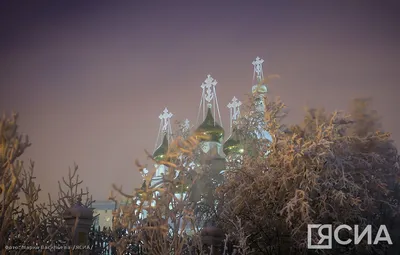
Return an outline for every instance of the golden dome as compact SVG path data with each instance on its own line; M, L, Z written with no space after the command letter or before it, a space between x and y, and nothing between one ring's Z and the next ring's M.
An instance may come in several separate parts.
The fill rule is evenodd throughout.
M213 116L211 112L211 108L208 108L207 116L206 117L202 124L197 128L195 132L195 136L199 136L200 141L210 141L215 142L222 143L224 136L224 131L222 127L217 123L215 121ZM203 138L206 137L208 138Z
M168 145L169 147L168 141L167 134L165 134L163 140L162 144L157 148L153 154L153 156L154 160L158 162L159 161L166 160L168 149Z
M239 138L236 132L238 131L234 130L233 130L232 134L224 144L223 147L223 152L224 152L226 156L234 154L243 154L244 152L244 147Z

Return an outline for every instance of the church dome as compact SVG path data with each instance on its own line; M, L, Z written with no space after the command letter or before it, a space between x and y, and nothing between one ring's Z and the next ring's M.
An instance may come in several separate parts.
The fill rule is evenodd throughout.
M236 133L238 131L233 130L232 134L223 145L223 152L224 152L226 156L234 154L238 155L244 153L244 147Z
M254 94L258 93L260 94L264 94L268 92L267 86L264 84L260 85L254 85L252 88L252 93Z
M167 134L165 134L163 140L162 144L157 148L153 154L153 158L158 162L159 161L166 160L168 149L168 141Z
M195 132L195 136L207 136L208 138L209 139L200 138L201 141L208 141L222 143L224 136L224 130L219 124L215 122L214 118L211 112L211 108L208 108L208 111L205 119L201 125L197 128Z
M137 197L141 199L146 199L146 190L147 186L146 181L145 179L144 182L142 184L141 188L140 188L138 192L137 190Z

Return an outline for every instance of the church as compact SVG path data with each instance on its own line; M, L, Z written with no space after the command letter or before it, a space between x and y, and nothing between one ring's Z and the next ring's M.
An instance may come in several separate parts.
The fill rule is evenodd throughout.
M208 74L203 83L200 85L201 91L200 103L198 111L198 118L197 122L200 123L194 130L190 130L189 120L185 120L181 131L192 135L200 140L199 149L199 162L192 162L193 165L208 165L210 172L220 176L226 170L228 162L240 159L245 152L244 147L235 131L235 127L240 118L245 116L241 116L240 111L241 102L235 97L227 104L230 114L230 125L228 130L223 129L217 93L217 81ZM169 170L166 165L157 163L166 160L168 151L169 145L173 139L173 134L171 124L172 113L166 108L159 116L160 122L160 126L153 155L156 171L150 182L150 187L156 187L162 185L163 175ZM253 83L251 89L253 95L255 99L255 110L262 115L265 111L264 99L268 91L263 72L263 59L258 57L252 62L253 68ZM262 139L272 140L270 133L263 128L266 125L260 124L257 131L257 138ZM191 200L195 202L199 201L204 193L200 184L192 190ZM207 139L202 138L207 136Z
M192 169L197 168L203 169L206 165L217 181L223 180L223 173L229 169L228 163L233 161L238 162L246 151L234 129L241 118L245 118L248 116L241 116L240 109L242 102L235 97L227 105L230 115L229 130L223 129L217 93L217 86L218 82L208 74L205 80L200 86L201 90L200 104L198 110L197 121L198 125L192 130L189 120L187 118L181 125L181 133L191 135L197 138L200 142L196 150L199 157L196 162L192 162L187 166ZM163 183L163 176L168 172L168 166L159 162L167 160L167 156L170 144L174 138L171 123L173 115L166 107L159 116L160 124L159 130L156 141L155 148L152 155L155 162L154 166L156 170L149 184L144 181L142 188L146 187L155 188L162 187ZM252 62L253 68L253 79L251 89L252 94L255 100L255 111L263 116L265 110L264 99L267 95L268 89L264 79L263 68L264 60L258 57ZM104 201L99 205L95 204L94 207L98 213L98 218L101 220L96 225L110 227L110 217L109 213L114 209L115 205L112 201ZM207 191L201 181L197 181L197 184L192 187L190 200L194 202L200 201ZM265 125L262 122L258 127L255 134L258 139L272 140L270 133L264 129ZM147 218L147 211L143 210L140 217ZM176 197L184 196L185 192L180 192ZM147 176L148 172L145 168L142 175ZM156 201L153 201L150 206L154 206Z

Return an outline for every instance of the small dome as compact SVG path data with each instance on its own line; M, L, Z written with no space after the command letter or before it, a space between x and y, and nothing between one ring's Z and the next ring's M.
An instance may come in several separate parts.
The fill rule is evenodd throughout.
M268 91L267 86L264 84L260 85L255 85L252 87L252 91L253 95L255 93L267 93Z
M223 152L224 152L226 156L234 154L243 154L244 152L244 147L239 138L237 135L235 130L233 130L232 134L224 144L223 147Z
M146 191L147 187L146 180L143 181L145 182L143 182L141 187L137 193L138 198L140 198L141 199L146 197Z
M144 180L144 182L142 184L141 189L144 190L147 188L146 180Z
M197 128L195 132L195 136L206 136L209 138L207 139L200 138L201 141L208 141L222 143L224 136L224 130L219 124L215 122L214 118L211 112L211 108L208 108L207 116L206 117L202 124Z
M159 161L166 160L167 153L168 151L168 145L169 147L168 141L167 134L165 134L163 140L162 144L157 148L153 154L153 158L158 162Z

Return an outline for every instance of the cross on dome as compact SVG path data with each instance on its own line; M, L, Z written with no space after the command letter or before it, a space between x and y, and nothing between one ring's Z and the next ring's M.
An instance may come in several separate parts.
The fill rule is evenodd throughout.
M184 130L189 130L190 126L190 121L187 119L185 119L183 126Z
M212 78L210 74L208 74L206 80L202 83L201 87L205 92L204 97L206 101L210 103L214 96L214 88L217 84L217 81L213 78Z
M204 121L207 115L208 110L211 110L214 117L214 125L216 121L217 122L222 126L221 116L220 113L218 104L218 100L216 90L216 86L218 82L209 74L208 74L206 78L202 83L200 87L202 88L202 95L200 101L199 110L197 118L197 124L201 123L200 122L200 121Z
M256 75L258 80L261 81L263 78L263 74L262 65L264 62L264 60L259 57L256 57L256 58L252 63L254 67L255 76Z
M234 96L232 100L227 106L230 110L231 108L232 114L232 120L237 120L240 114L240 109L239 107L243 104L235 97Z
M240 115L240 106L243 104L235 97L234 96L232 100L227 106L230 110L230 132L232 132L233 125L238 119Z
M172 118L173 114L169 112L167 108L166 107L161 115L160 113L159 119L161 120L162 124L162 130L163 132L167 132L169 124L170 124L170 119Z
M156 150L159 145L162 144L163 138L165 136L167 137L168 141L171 139L172 131L170 119L172 118L173 114L169 112L167 108L165 108L161 114L159 116L160 121L160 125L156 141L154 150Z

